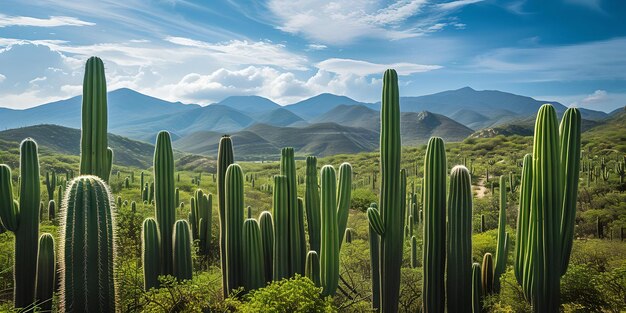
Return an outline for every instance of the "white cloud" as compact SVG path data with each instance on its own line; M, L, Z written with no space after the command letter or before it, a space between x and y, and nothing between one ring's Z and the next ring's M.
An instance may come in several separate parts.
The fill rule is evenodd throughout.
M588 96L581 101L584 104L590 104L599 103L607 100L608 96L608 94L606 90L596 90L594 93Z
M84 21L74 17L62 16L52 16L46 19L22 16L9 16L0 14L0 28L4 27L15 26L49 27L70 26L91 26L96 25L95 23Z
M484 1L485 0L456 0L458 1L454 1L445 3L436 4L438 8L444 10L451 10L459 8L467 5L476 3Z
M410 63L401 63L383 64L371 63L366 61L349 59L344 59L332 58L323 61L317 64L317 67L326 71L344 75L351 75L364 76L383 73L386 69L391 68L396 69L399 75L409 75L415 73L425 72L442 68L440 65L425 65Z
M327 48L327 46L322 44L309 44L307 46L309 50L323 50Z
M2 74L0 74L0 83L2 83L6 78L7 77Z
M557 101L567 106L573 107L577 107L608 112L626 106L626 93L612 92L601 89L599 89L589 94L584 94L560 96L545 96L533 97L537 99L548 99L553 101Z

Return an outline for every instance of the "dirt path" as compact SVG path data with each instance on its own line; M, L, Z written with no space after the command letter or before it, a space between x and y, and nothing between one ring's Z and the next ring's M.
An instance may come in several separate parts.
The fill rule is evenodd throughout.
M484 178L481 178L479 181L477 186L475 186L474 190L476 191L477 195L478 198L482 198L485 197L488 191L488 190L484 185Z

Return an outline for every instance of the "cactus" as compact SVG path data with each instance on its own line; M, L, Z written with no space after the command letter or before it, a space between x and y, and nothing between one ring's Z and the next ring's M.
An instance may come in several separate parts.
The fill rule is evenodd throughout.
M494 273L494 292L499 293L500 291L500 277L506 271L507 250L505 245L506 227L506 215L507 203L506 178L503 174L499 179L500 204L498 228L497 243Z
M50 221L54 221L56 218L56 204L54 200L50 200L48 204L48 217Z
M140 175L140 186L139 184L140 190L143 190L145 182L144 172L142 171Z
M482 313L483 310L482 305L482 289L481 270L481 266L477 263L472 263L472 291L471 289L472 300L471 313Z
M225 274L227 278L227 292L229 293L234 289L243 286L242 267L242 249L241 245L242 241L241 237L244 218L244 200L243 173L239 164L231 164L227 169L225 179L225 211L226 233L226 269Z
M190 211L188 214L188 219L191 226L191 229L192 239L195 240L199 239L198 220L198 215L197 202L196 197L191 197L190 200ZM198 192L197 190L196 193Z
M210 246L212 235L212 231L211 227L212 223L212 194L205 195L203 194L197 194L197 213L199 217L198 226L199 250L200 255L208 255L210 251Z
M16 308L26 308L35 301L35 288L39 226L40 188L38 150L36 142L27 137L20 145L20 156L19 205L13 198L11 171L7 165L0 165L0 216L3 224L6 229L13 232L15 236L14 273L14 304Z
M220 260L222 272L222 284L224 299L229 295L227 278L225 274L227 270L226 257L226 227L225 204L225 180L227 168L234 162L234 155L232 141L229 136L223 136L220 140L218 148L217 167L217 181L218 203L220 226Z
M380 237L376 231L372 227L372 225L369 225L368 230L368 234L370 253L371 280L372 288L372 309L377 311L380 306L380 262L379 264ZM377 205L373 202L369 207L376 209Z
M297 273L302 275L304 272L306 253L306 249L302 244L304 241L304 228L300 223L301 219L298 207L297 196L296 173L294 151L292 147L286 147L281 150L280 169L281 175L287 176L288 200L287 198L288 209L289 257L289 277Z
M306 183L305 196L306 212L310 249L319 253L320 251L320 238L321 234L320 225L320 200L317 171L317 158L313 156L306 157Z
M172 238L172 261L173 276L179 280L191 280L193 268L191 250L191 239L189 225L186 220L179 220L174 223Z
M160 232L158 228L158 223L152 218L148 218L144 220L142 228L142 259L144 279L144 290L146 291L159 286L159 282L158 277L161 272L161 247Z
M425 312L443 312L445 305L444 283L446 247L446 157L443 139L436 137L432 137L429 141L426 151L424 170L424 191L423 196L424 214L423 241L424 239L423 258L424 277L423 282L423 308Z
M288 211L287 196L288 192L287 185L287 178L283 175L276 175L274 178L273 205L274 215L275 220L274 223L274 263L273 272L274 282L290 276L289 271L289 254Z
M486 231L486 225L485 218L484 214L481 214L480 217L480 233L482 233Z
M36 302L41 311L46 312L50 312L52 309L52 299L55 288L56 276L56 262L54 240L51 234L43 233L39 239L37 262L35 296Z
M399 95L396 71L391 69L386 71L383 80L383 87L381 113L380 158L380 172L382 176L380 187L380 210L373 208L368 208L368 219L371 227L380 237L380 253L379 257L380 267L380 307L383 312L396 312L398 308L399 286L403 247L403 230L396 225L404 225L406 180L406 170L400 170L401 149L400 132L400 118Z
M114 277L115 234L114 204L108 185L98 176L78 176L70 182L63 204L62 213L62 225L60 237L60 275L61 279L60 312L84 311L116 312L116 291Z
M311 280L315 284L316 288L321 286L320 271L320 262L318 254L316 251L310 250L307 255L305 267L305 276Z
M411 236L411 257L410 261L412 269L413 268L417 268L418 266L418 255L417 257L418 252L417 250L418 248L417 243L417 239L415 236Z
M108 148L107 131L107 92L104 68L104 65L101 59L96 57L90 57L86 63L83 84L82 109L81 145L80 162L80 175L94 175L99 177L106 182L109 178L111 172L112 158L112 150Z
M353 230L350 228L346 228L345 231L344 239L346 243L351 243L352 241L352 234Z
M337 194L337 217L339 240L339 249L340 251L344 236L345 232L351 203L352 167L349 163L342 163L339 168L339 178Z
M56 187L57 179L56 174L53 170L52 172L47 172L46 174L45 183L47 191L48 196L48 200L53 200L54 198L54 194Z
M321 223L322 229L321 237L320 258L321 284L323 288L322 294L325 296L334 295L338 286L339 274L339 239L337 217L336 176L334 168L329 165L325 165L321 171Z
M274 234L274 228L272 216L270 212L265 211L260 214L259 221L263 246L263 250L264 264L265 282L268 283L272 281L273 275L273 266Z
M526 248L529 243L530 210L530 206L532 187L532 155L527 153L524 157L520 187L520 200L517 221L516 237L517 239L515 250L515 257L514 272L516 279L523 289L526 295L531 295L528 284L527 286L528 281L523 277L532 274L526 270L530 268L526 265L530 261L524 253Z
M161 253L164 257L162 264L162 274L166 275L170 275L174 274L172 259L165 257L173 254L172 241L172 233L176 216L176 210L177 204L175 200L174 162L172 149L170 135L167 131L161 131L157 136L154 157L154 184L155 212L156 220L159 226L161 242Z
M493 278L494 269L494 265L493 258L491 253L485 253L483 259L481 271L482 293L483 296L491 295L494 291L493 288L494 276Z
M470 312L472 300L471 294L472 278L471 268L472 260L472 201L471 178L468 169L463 166L455 166L451 171L449 189L447 234L448 232L447 259L447 269L446 284L447 306L448 312Z
M530 216L528 229L522 231L521 237L527 244L516 250L516 261L527 260L529 261L515 267L522 267L522 286L526 294L527 299L531 299L534 312L555 312L559 310L560 302L560 277L566 272L572 246L580 160L580 133L581 121L580 112L575 108L567 109L558 128L555 109L550 104L545 104L540 109L536 119L532 161L532 190L529 206L520 206L520 210L527 210L531 212L520 213L520 216Z
M248 291L263 287L266 281L265 279L264 250L260 227L257 221L252 218L248 218L243 223L242 250L243 261L242 264L243 285L246 291Z

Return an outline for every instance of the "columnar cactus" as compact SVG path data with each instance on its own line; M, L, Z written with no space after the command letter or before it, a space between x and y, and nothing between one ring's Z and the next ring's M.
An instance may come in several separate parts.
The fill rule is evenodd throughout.
M224 273L227 271L226 256L226 227L225 204L225 180L227 168L234 162L234 155L232 141L229 136L223 136L220 140L218 147L217 166L217 181L218 203L220 226L220 258L222 273L222 280L223 294L226 299L229 293L227 278Z
M61 279L60 312L116 312L116 291L114 277L115 234L114 203L108 186L100 177L88 175L78 177L71 181L68 187L62 209L62 225L60 237L60 275Z
M56 276L56 262L54 240L51 234L45 233L41 235L39 242L39 246L37 258L36 287L35 297L38 307L44 312L52 310L52 300L55 288Z
M342 163L339 168L339 178L337 194L337 217L339 240L339 248L340 250L343 241L345 232L351 203L352 179L352 166L348 163Z
M326 296L330 295L334 295L338 286L339 274L339 239L337 217L337 205L336 188L337 184L335 170L331 165L325 165L321 171L321 224L322 226L320 256L321 284L323 289L322 294Z
M0 216L3 224L6 229L13 232L15 236L14 275L14 304L16 308L26 308L34 302L35 298L36 263L39 231L39 221L40 189L38 152L36 142L27 137L20 145L20 180L19 205L13 198L11 171L7 165L0 164Z
M53 171L51 172L46 172L46 176L45 181L48 197L48 200L53 200L54 198L54 194L56 187L57 180L56 175L57 174Z
M379 234L374 230L371 223L368 228L368 236L370 252L371 281L372 289L372 309L378 310L380 306L380 261L379 263L380 238ZM372 203L369 207L376 209L377 207L376 203Z
M198 215L199 215L197 207L197 202L196 197L191 197L190 200L190 211L188 214L188 219L191 226L191 231L193 240L195 240L199 239L198 222ZM195 192L197 194L199 190Z
M352 241L352 234L353 230L350 228L346 228L345 230L344 239L346 243L351 243Z
M482 308L482 293L481 266L477 263L472 263L472 288L471 292L472 300L471 313L482 313L483 309Z
M269 211L265 211L260 214L259 221L263 246L263 252L265 271L264 269L265 277L265 282L268 283L272 281L273 275L273 267L274 239L274 228L272 216Z
M82 114L80 166L80 175L94 175L99 177L105 181L108 181L110 175L112 162L112 150L108 148L107 131L107 92L104 65L101 59L97 57L90 57L86 63L83 84L82 109Z
M193 266L192 262L191 241L190 231L188 222L185 220L179 220L174 223L172 238L173 243L172 248L173 253L172 256L173 276L180 280L189 280L192 278Z
M445 307L445 295L444 280L446 259L446 173L447 169L445 149L443 139L436 137L432 137L427 146L425 158L423 188L424 223L423 230L423 266L424 270L423 287L423 308L425 312L443 312Z
M286 147L281 150L281 156L280 167L281 175L287 176L288 200L287 198L288 210L289 254L290 258L289 263L289 277L297 273L302 275L304 272L306 253L306 249L302 244L304 242L304 230L300 222L301 219L298 208L297 197L296 171L294 154L294 150L290 147Z
M471 271L472 257L472 199L471 178L468 169L463 166L455 166L451 171L449 189L447 234L449 235L447 247L447 269L446 284L447 306L448 312L470 312L472 300L471 295L472 275Z
M523 276L532 275L529 271L530 267L528 265L532 260L525 255L525 251L530 239L528 234L530 225L530 203L532 188L532 154L525 154L523 161L523 165L520 188L520 199L517 220L516 239L514 273L518 282L522 287L526 295L531 295L530 286L528 285L529 280Z
M418 252L417 239L415 236L411 236L411 257L410 261L412 269L413 268L417 268L418 266Z
M499 182L500 202L497 242L494 273L494 291L499 294L500 290L500 278L506 269L507 251L505 243L506 235L506 214L507 202L506 179L504 175L502 175Z
M321 287L320 270L320 264L319 257L316 251L310 250L307 255L305 267L305 276L311 280L317 287Z
M305 197L306 213L308 230L310 250L320 253L320 238L321 234L320 225L320 198L318 182L317 167L317 158L313 156L308 156L306 159L306 178Z
M482 293L483 297L484 296L490 295L494 293L493 286L494 279L493 275L494 271L494 265L493 258L491 253L485 253L482 264L481 271Z
M518 277L521 272L522 285L527 297L532 300L533 310L537 312L555 312L559 310L560 302L560 277L566 272L572 245L579 173L580 153L580 135L581 119L579 110L571 107L566 111L559 127L557 122L555 109L547 103L541 107L536 119L532 161L531 188L530 205L520 206L520 210L529 210L529 212L520 212L520 216L529 216L529 227L522 230L520 235L527 244L516 250L516 258Z
M199 243L199 251L201 255L208 255L210 251L210 246L212 234L212 230L211 228L212 222L212 194L205 194L197 198L197 207L199 219L198 221Z
M266 281L265 278L264 251L261 231L258 222L252 218L248 218L243 223L242 250L242 254L243 260L242 265L243 285L246 291L248 291L263 287Z
M159 282L158 277L161 272L161 247L160 232L158 228L158 223L152 218L148 218L144 220L142 228L142 259L144 278L144 290L146 291L159 286Z
M288 197L287 177L283 175L276 175L274 178L273 205L274 215L274 234L275 238L274 245L274 259L273 276L275 281L277 281L290 276L289 271L289 239L288 224L289 220L288 211L288 205L287 201Z
M157 137L154 156L154 182L155 210L156 220L159 226L161 241L161 253L164 257L162 264L162 274L166 275L170 275L174 274L172 259L165 257L173 254L172 247L172 233L175 221L177 204L175 201L174 161L172 149L170 135L167 131L160 131Z
M383 312L397 312L398 304L400 277L400 269L402 264L403 244L403 231L405 208L406 171L400 171L401 148L400 129L400 115L399 94L396 71L391 69L385 72L383 79L383 85L381 115L380 153L380 172L382 177L380 185L380 210L373 208L368 208L368 218L370 224L380 237L380 280L381 300L380 307Z
M225 204L226 246L226 271L223 271L227 278L227 292L229 293L234 289L243 286L242 259L242 230L244 218L244 192L243 187L244 181L242 169L238 164L231 164L226 171L225 182Z

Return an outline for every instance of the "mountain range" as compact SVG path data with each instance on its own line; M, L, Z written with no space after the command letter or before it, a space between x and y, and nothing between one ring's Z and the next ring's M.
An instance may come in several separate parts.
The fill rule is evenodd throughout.
M159 130L170 130L176 148L186 152L205 154L215 154L219 138L224 134L232 135L239 155L277 154L282 146L293 146L298 153L324 155L374 150L378 143L380 104L360 102L348 97L325 93L289 105L281 106L269 99L257 96L233 96L216 103L204 106L171 102L148 96L127 88L123 88L108 92L109 116L109 133L152 144ZM532 130L532 120L540 105L551 102L560 114L567 108L561 104L499 91L479 91L467 87L453 90L417 97L401 97L401 131L404 145L424 144L431 136L439 136L448 141L460 141L473 133L479 136L497 134L526 134ZM23 110L0 108L0 130L43 124L52 124L72 128L80 128L81 95L67 99L49 103ZM583 117L590 127L609 116L604 112L581 109Z

